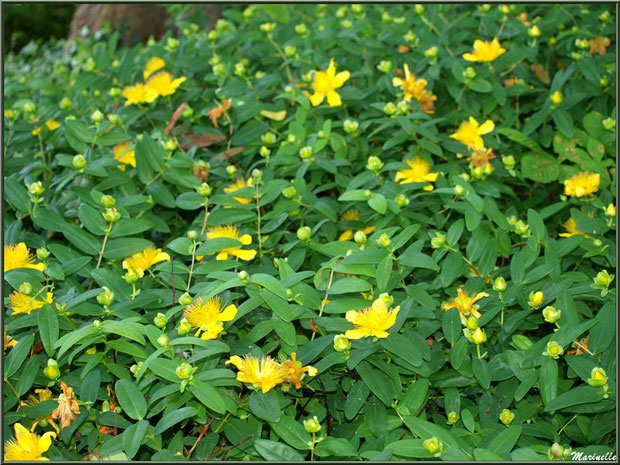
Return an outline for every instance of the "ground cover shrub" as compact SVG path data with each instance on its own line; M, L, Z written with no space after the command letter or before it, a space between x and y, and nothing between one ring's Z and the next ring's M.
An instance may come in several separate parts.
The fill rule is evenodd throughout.
M118 32L106 31L74 44L51 43L35 55L10 55L5 63L4 155L4 402L5 458L167 460L541 460L570 458L572 452L590 455L615 454L616 415L615 168L615 15L606 5L554 5L269 5L227 10L212 32L190 23L180 24L183 35L129 48L118 47Z

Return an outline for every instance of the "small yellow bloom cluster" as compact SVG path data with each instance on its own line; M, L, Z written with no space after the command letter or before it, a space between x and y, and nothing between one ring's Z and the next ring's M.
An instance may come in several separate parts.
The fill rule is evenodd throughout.
M564 181L566 195L580 198L584 196L589 195L597 191L600 183L600 174L597 173L581 172Z
M317 369L311 366L305 366L297 360L295 352L292 352L291 359L280 363L270 357L266 357L258 358L254 356L247 355L243 357L235 356L230 357L226 364L232 364L239 370L236 379L241 382L250 384L256 389L260 389L264 394L279 384L292 385L297 389L301 388L301 382L306 372L310 376L314 376L318 373Z
M183 77L174 79L168 71L157 71L165 66L165 61L158 57L153 57L147 64L143 73L143 77L146 83L137 83L134 85L125 87L122 91L121 95L126 99L125 105L139 104L144 103L151 103L161 96L165 97L174 94L176 90L187 78Z
M345 316L347 320L355 325L354 329L346 331L345 336L349 339L358 339L366 337L386 338L390 335L387 331L395 324L396 318L400 310L400 306L390 309L393 303L393 299L386 294L383 294L371 304L373 306L358 311L352 310L347 312Z
M424 79L416 79L415 75L411 73L407 64L404 65L405 75L405 80L394 76L392 82L395 87L402 87L404 94L404 99L407 103L413 98L417 100L420 104L423 112L430 114L434 114L434 102L438 98L426 89L427 81Z

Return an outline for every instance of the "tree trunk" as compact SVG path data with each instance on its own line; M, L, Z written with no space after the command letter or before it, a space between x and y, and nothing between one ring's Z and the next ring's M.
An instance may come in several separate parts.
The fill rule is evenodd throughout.
M69 40L79 37L82 28L87 25L91 34L102 28L106 20L114 27L120 25L125 33L122 41L130 45L140 42L146 42L151 35L158 41L166 32L166 22L170 17L164 8L154 4L82 4L77 7L72 19L68 38ZM221 5L214 4L200 5L207 13L210 19L210 28L220 16Z

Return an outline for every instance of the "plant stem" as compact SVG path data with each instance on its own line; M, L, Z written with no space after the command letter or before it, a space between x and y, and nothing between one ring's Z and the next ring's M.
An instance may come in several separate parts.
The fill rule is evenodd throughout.
M192 257L191 266L189 271L189 275L188 280L186 293L187 291L189 294L190 285L191 287L191 282L195 260L196 254L197 242L193 240L193 244Z
M326 294L322 302L318 317L320 318L326 305L327 299L329 292L329 290L332 284L334 269L332 268L329 279L328 286L326 290ZM313 331L311 338L311 340L313 340L315 336L316 332Z
M103 240L102 247L100 251L97 264L95 269L98 269L100 266L107 241L109 235L111 231L113 224L114 223L108 223L108 228L106 232ZM93 282L93 278L92 277L88 289L89 291L92 287Z
M259 257L262 257L262 248L261 225L261 214L259 204L259 183L257 180L255 184L256 190L256 199L257 221L257 231L258 237L259 253Z

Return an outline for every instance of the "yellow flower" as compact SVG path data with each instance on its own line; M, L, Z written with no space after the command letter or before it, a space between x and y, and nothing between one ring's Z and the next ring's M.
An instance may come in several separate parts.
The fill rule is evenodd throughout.
M14 424L15 435L15 439L6 441L4 447L5 452L4 461L23 461L34 460L39 461L50 460L41 455L48 450L51 445L51 439L56 438L56 434L52 432L46 432L43 436L39 436L28 431L25 427L18 423Z
M143 72L143 79L146 81L148 77L156 71L164 67L165 65L165 61L158 57L152 57L147 63L144 71Z
M135 149L128 150L134 144L128 141L118 144L113 147L114 157L117 160L122 164L118 166L123 172L128 164L135 168L136 164Z
M351 209L342 214L340 219L343 221L360 221L359 211L355 209ZM341 241L349 241L354 237L355 233L351 230L345 230L340 236L338 240ZM367 234L371 234L374 230L376 226L368 226L359 230Z
M201 332L203 332L201 339L208 340L216 339L223 328L220 322L227 321L232 321L237 313L237 307L234 305L229 305L222 312L222 300L217 297L213 297L203 303L202 299L198 298L189 306L184 310L184 318L190 323L193 328L199 328L194 336L199 337Z
M473 47L474 49L472 53L466 53L462 56L465 60L475 62L489 62L493 61L506 52L506 49L502 48L500 43L497 38L494 38L492 42L479 40L475 40Z
M566 195L571 196L580 197L591 194L597 191L600 183L600 174L594 174L587 172L581 172L564 181Z
M282 363L283 368L285 369L287 374L284 382L294 385L296 389L301 389L301 381L306 371L310 376L316 376L318 371L315 367L309 366L303 367L301 362L297 361L295 351L291 355L291 360L288 360Z
M475 305L476 302L485 297L490 296L485 292L475 293L470 296L461 287L457 291L457 297L444 305L444 310L447 311L452 308L457 308L461 316L461 321L465 324L466 320L466 316L470 314L479 319L482 315L477 310L480 305Z
M13 311L13 315L18 314L30 314L34 310L43 307L45 303L51 304L53 300L53 296L51 292L47 292L45 302L36 299L18 291L14 291L9 297L10 305Z
M229 185L228 187L224 188L224 192L229 193L234 192L245 187L252 186L252 179L251 177L246 181L241 178L236 180L234 183ZM248 204L253 200L249 198L237 197L232 198L243 204Z
M56 120L52 119L48 119L45 123L46 126L48 130L53 131L59 128L60 126L60 125Z
M247 234L240 236L237 227L230 225L224 226L217 226L210 228L207 234L207 239L219 238L222 237L235 239L239 241L244 245L249 245L253 242L251 236ZM227 260L229 255L235 256L243 260L252 260L256 254L256 250L245 250L240 247L232 247L218 252L216 259L219 260Z
M154 245L123 260L122 265L123 269L131 269L137 272L141 278L144 276L144 272L153 265L160 262L170 260L170 256L160 249L156 249Z
M4 246L4 272L14 269L25 268L32 268L41 271L45 270L45 265L42 263L33 264L34 257L30 252L25 243L9 244Z
M125 106L133 104L150 103L157 99L158 93L153 89L141 83L138 83L132 86L128 86L123 89L121 95L126 99Z
M405 79L394 77L392 82L395 87L402 87L405 93L404 100L408 102L413 98L419 101L422 107L423 112L433 114L434 112L434 101L438 98L426 89L427 81L424 79L416 79L415 75L410 73L409 67L406 63L404 66L405 74Z
M52 392L47 388L45 389L35 389L35 393L38 395L38 399L31 394L28 400L21 402L21 405L29 406L33 406L38 403L47 401L52 400ZM45 421L54 428L57 435L61 432L58 426L54 420L51 413L47 415L36 419L35 420L32 426L30 431L33 432L39 424Z
M387 330L393 326L400 309L399 306L390 311L386 303L382 299L378 299L373 302L372 306L359 311L352 310L347 312L345 316L346 320L354 324L357 328L346 331L345 336L349 339L358 339L371 336L379 338L385 338L389 336Z
M564 237L570 237L576 235L583 235L588 238L590 237L584 233L576 228L576 222L571 216L563 225L566 231L566 233L560 233L559 236Z
M167 71L161 71L151 76L150 76L145 85L150 89L156 92L158 96L166 96L174 94L176 90L186 79L185 77L174 79L172 77Z
M73 395L73 388L67 386L65 382L61 382L61 388L63 392L59 398L59 405L52 413L52 418L57 419L61 421L61 428L64 428L70 425L71 421L74 421L77 417L73 414L80 414L79 404Z
M396 173L395 181L399 184L404 184L416 182L434 182L439 174L430 172L431 168L429 163L420 157L416 157L413 159L404 161L411 168L400 170ZM433 191L433 185L429 185L423 188L427 191Z
M4 337L3 350L6 350L7 348L11 348L17 345L18 341L13 338L9 335L7 333L5 329L4 331Z
M236 379L241 382L252 384L256 389L260 388L264 394L277 385L283 383L288 374L285 368L270 357L263 357L261 360L256 357L247 355L243 358L235 355L230 358L225 364L231 363L239 370Z
M330 64L326 71L319 71L315 72L312 87L314 93L309 98L313 106L319 106L327 96L327 103L331 106L340 106L342 103L340 96L335 90L341 87L349 79L350 75L349 71L342 71L336 74L336 68L333 59L331 59Z
M495 126L491 120L488 120L480 126L476 119L470 116L468 121L462 122L455 134L451 135L450 137L460 142L469 147L473 146L476 149L480 149L484 147L484 142L481 136L489 133L493 131Z

